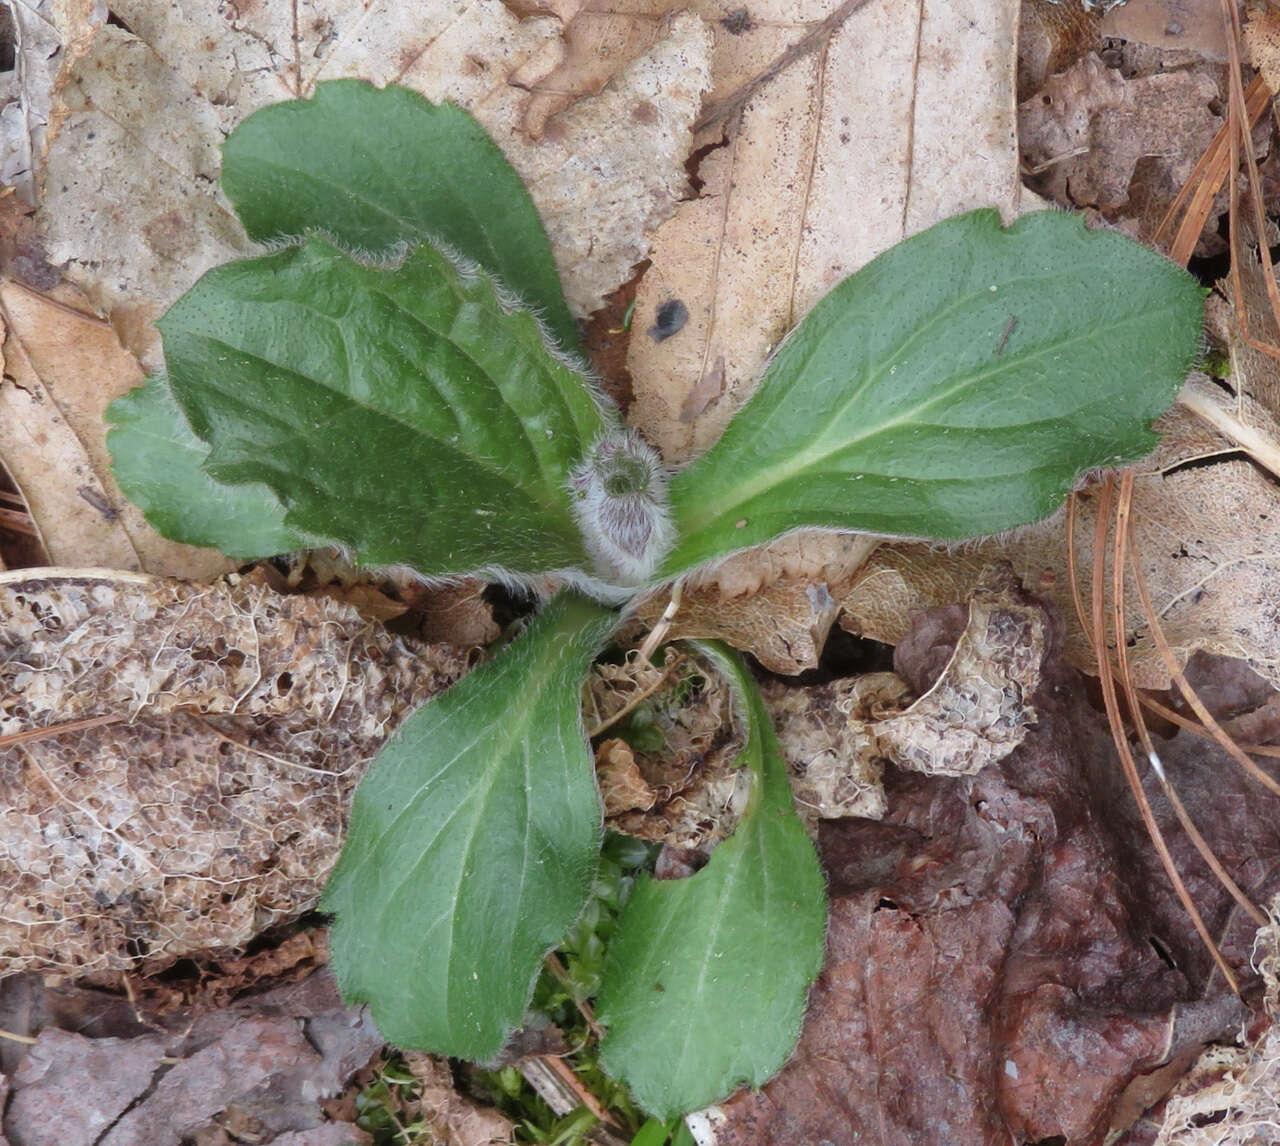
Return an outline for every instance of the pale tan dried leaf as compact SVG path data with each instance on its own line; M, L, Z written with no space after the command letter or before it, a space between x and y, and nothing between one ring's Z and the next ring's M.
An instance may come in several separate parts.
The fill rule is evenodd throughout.
M141 570L202 579L228 570L230 563L216 551L181 545L164 539L147 524L140 511L122 496L111 473L102 414L109 402L139 384L143 376L136 360L124 350L110 325L89 313L73 289L60 291L66 302L35 292L13 281L0 282L0 315L4 323L4 376L0 381L0 461L21 490L50 560L65 565Z
M750 651L768 670L791 676L815 667L839 608L838 602L850 588L857 571L879 543L874 539L825 531L801 531L765 547L741 552L690 578L682 587L680 605L667 632L667 639L694 637L722 639L738 649ZM635 613L638 619L651 626L658 623L670 601L670 590L663 589L640 602Z
M570 308L581 316L599 308L606 296L630 276L631 268L650 253L648 235L670 216L687 189L683 160L692 148L691 125L710 86L711 34L697 15L686 11L673 17L664 35L597 96L579 101L552 121L537 144L508 147L508 154L530 190L552 240Z
M555 69L532 87L524 118L524 131L533 138L540 138L550 118L580 99L598 92L622 70L654 45L663 32L667 15L683 6L676 0L654 0L650 3L620 4L605 0L571 1L572 15L556 12L564 21L564 56Z
M657 801L657 795L645 781L629 745L622 739L611 739L603 742L596 751L596 775L606 818L632 811L648 811Z
M59 71L80 54L95 30L107 20L107 5L101 0L23 0L6 5L12 22L15 57L13 69L0 77L0 184L13 188L28 205L36 204L38 176L43 164L48 129L53 109L53 95Z
M530 88L551 72L563 55L562 24L553 17L520 17L497 0L382 0L363 7L318 0L296 14L284 5L203 7L177 22L163 0L130 0L117 10L130 29L103 28L62 87L63 121L50 149L40 221L51 255L112 319L149 369L160 365L152 320L207 268L247 252L248 243L217 183L221 139L244 117L267 103L310 94L320 80L354 77L411 87L433 100L452 99L477 115L525 179L545 220L569 299L580 315L596 307L647 251L643 234L668 214L682 191L689 130L705 84L709 38L694 16L677 17L661 39L605 92L568 110L542 143L521 133Z
M405 1056L406 1066L419 1081L420 1095L417 1104L419 1113L429 1126L432 1140L447 1146L493 1146L514 1141L515 1125L495 1109L482 1107L458 1093L454 1086L450 1065L446 1059L411 1052Z
M1101 35L1145 44L1162 49L1184 50L1204 59L1222 61L1228 57L1222 10L1219 0L1129 0L1125 4L1115 7L1104 16L1101 25Z
M945 668L929 690L902 713L862 726L883 756L899 766L932 775L972 775L1005 757L1022 742L1037 716L1032 698L1040 682L1041 670L1050 636L1050 623L1043 607L1024 593L1007 565L984 569L977 588L969 600L969 620Z
M718 675L700 671L687 662L645 701L645 716L662 735L662 747L646 752L631 745L631 753L642 783L656 798L651 807L621 812L607 819L607 826L623 833L681 848L703 848L729 837L741 816L751 791L750 773L734 765L742 742L734 717L729 690Z
M313 904L339 851L351 792L365 764L405 714L465 671L465 656L447 646L410 647L336 601L279 596L250 581L204 587L138 575L38 570L0 575L0 679L4 701L0 733L47 727L78 717L118 717L121 722L16 743L0 750L0 955L9 969L111 969L131 966L140 955L167 957L196 950L240 946L269 924L295 916Z
M811 50L757 88L738 116L708 126L697 142L724 145L706 155L697 171L703 190L655 235L653 262L638 291L629 363L637 396L632 418L671 461L687 460L714 441L757 377L771 348L832 285L899 240L963 208L995 204L1015 214L1021 202L1013 112L1016 6L989 0L961 8L902 0L842 6L829 0L775 0L751 7L746 27L729 19L737 3L703 1L694 8L716 29L711 108L748 84L831 13L848 10L847 18ZM646 335L660 305L676 298L685 304L690 316L681 332L660 342ZM689 396L710 371L723 369L723 394L690 421L680 421Z
M886 705L897 711L912 698L903 680L892 673L873 673L802 689L769 682L761 688L786 759L798 815L813 834L819 819L853 816L880 820L888 808L882 786L883 760L864 724L885 714Z
M1249 461L1239 460L1234 446L1185 409L1178 406L1156 424L1166 436L1158 450L1136 467L1133 523L1155 609L1182 665L1196 648L1242 659L1264 677L1280 685L1280 511L1273 482ZM948 554L920 543L880 547L842 603L841 625L849 631L894 644L906 633L911 612L965 599L987 564L1007 558L1025 585L1053 600L1066 625L1066 659L1084 672L1096 671L1091 648L1076 616L1067 573L1065 511L1004 538L973 544ZM1130 579L1125 603L1130 630L1129 665L1139 688L1167 689L1170 676L1143 623L1140 601ZM1097 491L1086 488L1077 495L1076 559L1084 586L1091 576Z
M1268 8L1261 10L1254 8L1244 28L1244 38L1248 49L1250 61L1259 72L1269 91L1274 94L1280 91L1280 13Z

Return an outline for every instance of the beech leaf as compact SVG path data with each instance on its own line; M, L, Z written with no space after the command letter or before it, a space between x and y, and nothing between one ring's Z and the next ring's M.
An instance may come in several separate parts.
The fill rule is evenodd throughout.
M497 657L418 710L383 749L357 790L346 844L321 905L337 915L331 933L332 962L344 999L368 1003L382 1035L398 1046L476 1060L491 1059L523 1015L541 960L571 925L586 903L597 864L601 833L601 812L590 754L581 725L579 694L591 660L618 621L615 613L583 598L563 594L546 607L523 635Z
M567 350L578 346L576 329L568 309L544 226L524 185L499 148L470 114L452 103L433 104L404 87L377 88L356 79L319 83L312 99L283 102L257 111L231 132L223 147L222 186L251 238L264 242L321 229L347 248L382 252L398 243L446 240L452 250L484 267L541 314L557 341Z
M107 417L113 427L105 439L114 459L113 472L122 491L141 508L148 522L166 537L192 545L211 546L241 558L271 556L308 547L316 542L284 524L285 510L277 497L262 484L224 485L214 481L202 468L210 449L194 434L171 392L166 375L156 375L110 405Z
M798 1039L807 991L823 961L826 908L823 876L812 843L794 813L785 764L773 727L754 683L740 659L717 644L694 644L731 681L747 728L747 741L739 760L755 774L752 796L733 836L716 847L706 867L688 879L640 881L624 909L597 1002L597 1017L608 1029L601 1048L604 1069L628 1085L641 1107L660 1118L671 1118L723 1098L740 1083L759 1086L780 1069Z
M1080 471L1141 458L1158 443L1149 423L1171 404L1199 348L1203 294L1190 276L1162 257L1120 235L1086 229L1081 219L1051 211L1026 215L1005 230L993 209L954 216L885 252L834 288L792 332L773 359L755 392L711 449L672 480L669 490L680 539L663 568L670 576L801 527L822 527L892 536L947 540L990 534L1047 516L1062 500Z
M204 469L219 483L263 483L281 500L289 529L352 547L364 563L409 565L424 575L446 575L497 567L528 574L586 566L587 558L570 505L567 477L607 422L586 381L547 348L535 317L510 302L485 272L463 273L438 250L424 243L395 268L362 265L324 239L312 238L301 246L209 271L160 321L171 388L196 434L211 447Z

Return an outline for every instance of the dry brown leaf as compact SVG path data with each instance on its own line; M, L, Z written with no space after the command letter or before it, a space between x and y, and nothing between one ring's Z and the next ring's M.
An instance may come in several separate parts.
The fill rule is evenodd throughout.
M1269 9L1253 11L1244 28L1244 36L1251 62L1261 75L1269 91L1274 94L1280 91L1280 13Z
M897 712L911 699L911 693L901 678L891 673L869 673L856 678L836 680L827 685L799 688L768 682L761 688L787 764L797 812L811 834L816 832L817 820L850 817L880 819L887 809L882 782L883 764L872 738L866 735L865 723L885 714L886 707Z
M411 1052L406 1057L406 1065L420 1083L419 1113L428 1124L434 1140L449 1146L486 1146L514 1141L514 1124L497 1110L481 1107L457 1092L448 1060Z
M609 817L632 811L646 811L657 802L657 795L645 781L629 745L622 738L603 741L596 753L596 775L605 816Z
M1270 923L1258 930L1252 964L1263 977L1268 1025L1255 1039L1241 1038L1242 1046L1216 1046L1208 1048L1172 1094L1154 1146L1261 1146L1273 1140L1280 1125L1280 896L1269 904Z
M1042 666L1050 641L1050 623L1043 607L1024 592L1007 565L984 569L977 588L969 600L967 624L942 672L923 695L902 713L864 724L860 732L871 740L881 755L899 766L930 775L971 776L1004 758L1023 741L1037 714L1032 699L1040 683Z
M0 381L0 461L23 494L49 558L60 565L138 570L197 579L212 577L231 568L231 563L214 550L181 545L164 539L147 524L140 511L122 496L110 471L103 413L108 403L140 383L143 376L136 360L124 350L111 326L88 312L72 288L59 291L60 301L11 281L0 282L0 315L4 322L4 377Z
M1068 70L1049 78L1042 89L1019 106L1019 139L1027 168L1037 177L1036 189L1058 203L1098 209L1106 219L1146 240L1151 236L1224 119L1213 111L1220 95L1216 81L1202 71L1183 70L1130 77L1091 52Z
M15 190L28 205L36 204L38 175L42 166L57 74L70 58L76 57L109 14L102 0L26 0L6 6L12 24L13 68L0 76L0 183Z
M441 644L414 649L337 601L277 595L250 580L204 587L136 575L36 570L0 575L0 694L4 695L0 735L96 716L124 721L16 743L0 750L3 854L0 858L0 955L9 969L125 969L143 955L168 958L184 952L241 945L272 922L295 916L314 902L339 851L350 795L363 767L404 715L466 670L464 655Z
M1129 0L1125 4L1115 7L1102 18L1101 35L1147 44L1160 49L1184 50L1204 59L1222 61L1228 55L1221 0Z
M202 7L178 22L162 0L128 0L114 9L130 30L106 26L62 78L60 124L49 151L40 221L51 253L122 331L125 343L151 367L159 364L151 320L209 267L246 252L246 238L217 187L219 145L227 132L257 107L310 93L318 81L352 76L408 86L435 100L450 98L474 112L506 152L532 192L548 230L571 304L580 315L594 309L647 250L642 233L665 217L682 191L689 130L705 84L708 35L694 16L683 16L606 91L571 108L537 144L520 133L530 88L556 65L563 53L560 20L540 15L522 19L497 0L382 0L364 8L323 0L297 25L288 6Z
M804 531L785 537L765 548L735 554L687 580L682 587L680 604L666 638L703 637L721 639L739 649L749 650L767 670L791 676L815 667L839 608L838 602L850 588L856 570L879 543L874 538L823 531ZM639 602L635 615L646 624L655 625L669 604L670 589L664 589Z

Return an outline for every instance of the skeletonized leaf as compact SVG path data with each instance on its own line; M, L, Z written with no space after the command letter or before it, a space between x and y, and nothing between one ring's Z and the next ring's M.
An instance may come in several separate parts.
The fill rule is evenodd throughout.
M616 622L616 614L579 597L563 596L550 603L519 641L412 716L378 757L356 795L348 841L324 896L323 909L337 913L330 941L335 972L345 998L369 1003L382 1034L396 1045L477 1060L491 1059L523 1014L540 961L583 909L595 870L601 823L600 805L579 711L579 695L590 661Z
M562 347L574 348L578 341L544 228L526 188L506 158L474 118L455 104L432 104L413 91L393 86L380 90L357 79L318 84L313 98L262 108L237 127L223 146L222 183L250 237L261 242L321 229L351 249L383 251L398 243L445 239L460 254L482 266L539 312Z
M264 483L284 503L288 528L350 546L365 563L406 564L426 575L449 575L498 565L525 574L587 564L565 486L570 471L606 422L584 379L548 351L534 316L506 300L486 273L464 274L429 244L416 248L397 269L361 265L324 240L313 238L300 247L212 270L160 321L172 390L197 435L212 447L204 468L219 483Z
M731 680L744 711L748 739L740 759L755 774L752 797L734 835L715 849L706 868L690 878L671 881L645 880L636 886L622 916L598 1000L597 1015L608 1031L602 1046L602 1061L611 1074L625 1082L645 1109L663 1119L707 1105L742 1083L761 1085L783 1065L798 1036L808 987L822 966L826 912L823 878L813 846L793 810L785 762L757 689L737 656L710 644L697 646Z
M1157 444L1149 423L1172 403L1199 346L1203 297L1191 277L1153 252L1116 234L1086 230L1080 218L1047 212L1028 215L1003 230L995 210L978 210L946 220L876 258L825 297L786 340L751 398L710 451L671 482L672 505L682 539L667 560L669 575L801 527L816 526L902 537L957 539L996 532L1046 516L1062 500L1079 471L1141 457Z
M114 459L113 472L122 491L142 510L150 524L167 537L194 545L209 546L244 558L270 556L307 547L314 542L284 524L285 509L273 492L261 484L224 485L214 481L202 468L210 448L194 434L172 394L166 375L156 375L112 404L107 414L113 426L106 439Z

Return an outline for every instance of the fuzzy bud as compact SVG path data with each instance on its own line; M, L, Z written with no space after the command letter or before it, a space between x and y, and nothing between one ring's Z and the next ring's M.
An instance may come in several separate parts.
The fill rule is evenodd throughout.
M617 585L632 587L644 584L655 574L672 543L674 534L667 507L666 479L660 456L634 430L620 429L611 431L597 441L569 481L576 518L600 576Z

